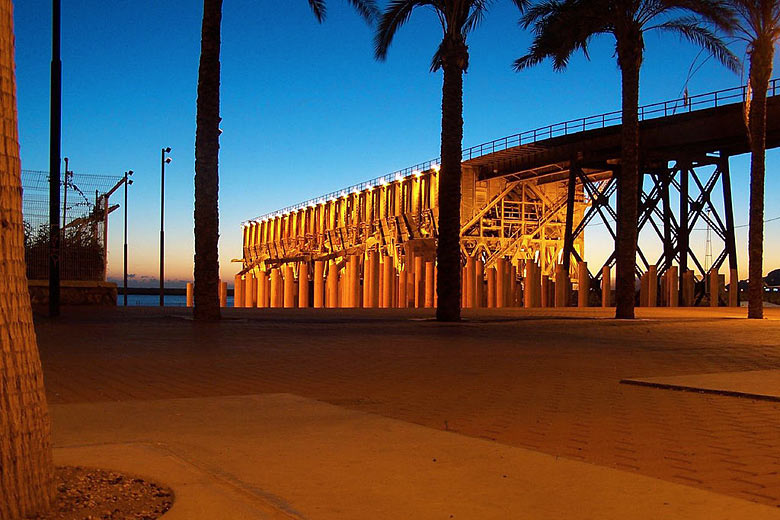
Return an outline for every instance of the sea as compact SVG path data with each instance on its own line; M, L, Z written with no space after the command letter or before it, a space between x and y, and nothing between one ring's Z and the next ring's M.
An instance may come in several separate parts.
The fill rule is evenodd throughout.
M142 295L128 294L127 299L127 306L159 306L159 295ZM164 295L164 305L174 307L186 307L186 295ZM117 299L117 306L124 306L124 296L120 294ZM233 297L228 295L227 302L227 307L233 307Z

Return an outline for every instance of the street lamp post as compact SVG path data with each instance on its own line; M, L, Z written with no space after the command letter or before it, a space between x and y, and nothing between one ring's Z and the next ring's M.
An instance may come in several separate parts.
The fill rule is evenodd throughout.
M49 213L49 313L50 317L58 317L60 313L60 224L59 216L60 188L61 136L62 85L61 44L61 0L52 0L52 47L50 101L50 124Z
M160 272L159 279L160 285L159 306L164 306L164 191L165 165L171 163L171 158L165 155L171 152L171 147L161 148L161 211L160 234Z
M124 236L123 259L124 268L123 287L123 303L125 307L128 305L127 286L128 274L128 244L127 239L128 217L128 186L134 182L128 177L133 175L133 170L125 171L124 180Z

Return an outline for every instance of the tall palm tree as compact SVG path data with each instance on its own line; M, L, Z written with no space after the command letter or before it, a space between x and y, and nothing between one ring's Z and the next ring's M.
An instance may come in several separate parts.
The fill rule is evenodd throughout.
M593 37L600 34L612 34L615 39L617 62L621 72L622 94L621 160L618 178L618 211L616 257L616 318L634 318L635 270L637 243L638 199L641 188L639 170L639 123L638 119L639 75L644 53L644 32L655 29L673 33L705 49L734 71L738 68L738 61L725 45L703 22L710 23L727 32L733 20L730 12L720 0L546 0L529 9L520 21L525 28L533 26L534 38L529 53L514 62L517 71L551 58L556 71L564 69L573 53L581 49L588 57L588 44Z
M763 239L766 127L766 95L773 68L774 47L780 38L780 2L776 0L731 0L731 5L737 15L736 34L739 39L747 43L747 50L749 65L749 86L750 92L747 122L751 150L750 185L749 242L749 265L748 318L761 319L763 315Z
M0 149L0 520L25 517L46 511L53 497L53 471L49 419L44 389L42 372L33 325L26 275L22 209L21 168L19 154L14 54L13 9L11 0L0 0L0 83L3 87L0 99L0 126L3 144Z
M392 0L382 14L375 38L375 55L378 60L385 60L390 46L399 28L407 22L416 8L429 7L436 11L443 33L443 39L432 59L431 72L443 70L441 149L441 167L439 175L437 262L437 319L441 321L460 321L461 286L460 235L461 170L463 121L463 75L468 69L469 57L467 37L483 19L493 0ZM511 0L521 11L527 4L527 0Z
M197 123L195 153L195 200L194 223L195 245L194 272L194 316L196 320L211 321L221 319L218 295L219 266L218 257L219 220L218 205L218 161L219 149L220 61L222 0L204 0L197 100ZM377 11L374 0L347 0L366 21L372 21ZM325 18L326 9L325 0L307 0L317 20L321 22Z

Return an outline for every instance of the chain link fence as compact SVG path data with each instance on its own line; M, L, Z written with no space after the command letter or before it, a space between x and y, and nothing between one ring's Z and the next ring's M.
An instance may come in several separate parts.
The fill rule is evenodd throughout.
M69 171L60 185L60 214L61 240L60 267L62 280L105 281L106 275L108 214L117 207L110 207L107 194L123 178L118 176L77 173ZM29 280L47 280L49 273L49 173L45 171L22 170L23 206L27 276Z

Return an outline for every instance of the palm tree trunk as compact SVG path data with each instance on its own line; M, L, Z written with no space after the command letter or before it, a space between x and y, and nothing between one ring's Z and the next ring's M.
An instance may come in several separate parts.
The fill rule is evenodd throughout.
M751 150L749 228L749 277L748 300L748 318L759 319L763 318L763 239L766 127L766 94L771 73L774 48L771 42L764 44L758 41L750 57L750 71L749 75L752 94L749 117L749 126Z
M439 175L438 209L439 208L437 251L438 270L437 275L437 321L460 321L461 285L460 236L461 168L463 127L462 106L463 69L452 57L443 59L442 121L441 142L441 167Z
M218 169L220 109L220 60L222 0L204 0L200 64L198 81L195 177L195 204L194 221L195 247L194 270L194 319L203 321L220 320L220 312L218 292L219 276L218 244L219 232L218 197L219 180Z
M635 302L635 273L637 244L638 198L640 186L639 163L639 124L638 119L639 73L641 62L641 46L630 43L622 45L618 42L618 61L621 69L622 85L621 162L618 179L617 201L616 280L616 319L633 319Z
M22 211L21 168L19 156L14 55L13 12L11 0L0 0L0 83L3 87L0 96L0 126L3 134L0 149L0 520L26 517L47 511L53 497L53 471L49 419L26 278L24 239Z

